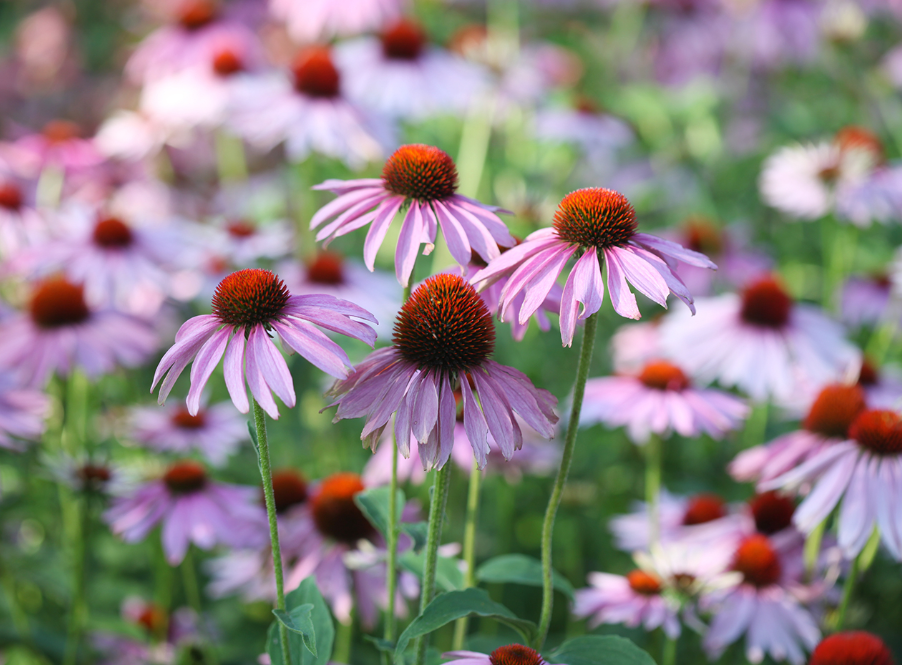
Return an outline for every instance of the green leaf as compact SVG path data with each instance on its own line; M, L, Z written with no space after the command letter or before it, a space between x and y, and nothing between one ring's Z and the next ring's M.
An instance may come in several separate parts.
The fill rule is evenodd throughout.
M476 579L484 582L499 583L510 583L541 587L543 586L543 574L541 561L522 554L509 554L492 558L481 565L476 571ZM573 587L565 577L556 571L552 571L554 588L561 592L571 599L573 598Z
M293 625L302 629L298 631L291 630L291 625L282 620L286 617L277 615L277 620L272 623L267 634L266 649L273 665L282 665L284 661L279 636L279 624L283 623L289 630L288 638L290 647L291 665L327 665L332 653L335 631L331 613L316 585L314 577L308 577L298 587L286 596L287 613ZM306 616L310 622L309 629L311 636L315 635L315 653L306 643L303 633L303 625L300 618ZM308 610L304 609L307 605L313 607Z
M283 625L290 631L301 635L305 647L310 651L313 656L316 656L315 628L312 622L311 615L314 608L313 603L306 603L294 608L289 612L274 608L273 613L276 617L277 621Z
M505 606L492 600L484 590L475 588L443 593L436 597L399 637L394 657L395 664L401 662L404 652L411 640L431 632L447 624L460 618L473 615L494 619L514 629L522 635L526 643L530 642L535 635L536 627L534 623L520 618Z
M438 556L436 567L436 584L438 589L444 591L453 591L462 589L464 585L464 577L459 567L459 559ZM400 557L399 563L402 568L416 575L421 582L424 568L425 553L408 551Z
M551 662L569 665L655 665L655 661L645 652L628 639L609 635L589 635L575 638L567 641L550 654Z
M354 501L370 522L383 536L388 537L388 524L390 491L390 487L377 487L357 493L354 497ZM420 550L425 544L428 526L426 522L401 522L401 517L406 500L404 492L397 489L396 496L396 514L400 532L409 535L414 543L414 550Z

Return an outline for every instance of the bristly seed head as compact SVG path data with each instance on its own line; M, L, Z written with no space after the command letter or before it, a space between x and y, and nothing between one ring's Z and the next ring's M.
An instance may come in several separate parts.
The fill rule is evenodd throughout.
M206 415L204 410L199 410L197 414L193 415L183 406L174 411L170 419L173 425L180 429L187 430L198 430L203 428L206 423Z
M385 57L391 59L413 61L420 56L426 41L425 32L419 24L409 19L402 19L386 29L381 36L382 49Z
M83 323L90 318L91 313L84 299L84 290L82 285L73 284L62 277L52 277L39 284L34 291L29 306L29 312L33 321L39 328L52 329Z
M807 430L827 437L838 438L846 438L849 427L855 419L866 407L864 390L857 385L831 384L822 389L813 403L803 423L803 427Z
M743 292L740 312L740 316L743 321L751 325L768 328L781 328L788 322L793 305L793 300L776 280L771 277L766 277L747 286Z
M528 647L517 644L512 644L495 649L489 656L489 661L491 665L546 665L539 653Z
M225 77L231 76L244 70L245 66L241 57L233 50L225 47L214 54L212 65L214 71L218 76Z
M334 286L344 283L344 273L342 257L336 253L323 250L318 253L316 257L307 267L307 279L312 282L322 284Z
M897 455L902 453L902 419L897 412L889 410L876 409L865 411L859 414L849 428L848 435L860 445L870 451L879 455Z
M218 285L212 300L212 312L224 323L248 328L260 324L267 324L278 319L290 296L288 289L280 279L270 271L261 269L244 269L226 276Z
M207 477L205 467L196 461L186 460L171 465L163 477L163 481L172 494L181 495L194 493L203 489L206 485Z
M780 560L766 535L756 534L746 538L739 546L734 556L733 569L743 574L744 582L760 588L772 585L779 581L782 571Z
M639 594L647 596L654 596L661 594L661 584L659 579L647 572L640 569L635 569L627 574L627 580L631 589Z
M683 525L688 526L704 524L726 516L725 503L719 495L703 493L691 497L689 501L682 521Z
M658 390L681 392L690 386L690 381L679 367L667 361L658 360L647 363L638 376L638 380L647 387Z
M773 491L769 491L754 496L749 503L758 532L767 535L772 535L788 527L791 523L795 508L795 504L791 498Z
M391 155L384 165L381 178L386 189L405 198L425 202L447 199L456 192L458 184L458 174L453 160L448 154L436 147L422 144L410 144L402 146Z
M95 226L92 237L94 243L100 247L107 249L121 249L130 246L134 239L133 233L129 226L117 217L111 216L99 218Z
M303 503L307 500L308 494L307 483L301 474L291 469L285 469L272 473L272 480L276 511L280 513L284 512L290 508Z
M0 185L0 208L15 212L19 210L23 203L23 197L21 189L14 182L2 182Z
M310 97L319 98L333 98L338 96L340 91L340 74L333 61L328 47L310 47L299 52L292 65L292 70L294 77L294 86L297 91Z
M632 205L623 195L616 191L602 188L586 188L574 191L564 197L554 215L553 226L559 237L566 242L575 244L581 247L603 249L622 246L633 237L637 228L636 216Z
M812 652L808 665L893 665L894 661L891 653L885 644L879 637L864 631L847 631L833 634L823 639Z
M323 480L312 500L312 511L317 530L339 542L352 545L363 539L368 539L375 535L375 530L354 502L354 496L365 489L360 477L353 473L337 473Z
M217 17L218 11L217 4L212 0L184 0L181 5L178 12L178 22L185 29L190 31L197 30L209 24Z
M447 372L465 372L480 366L494 350L495 330L490 311L471 285L458 275L438 274L427 279L411 296L403 306L394 327L393 343L404 358L422 368L432 368Z

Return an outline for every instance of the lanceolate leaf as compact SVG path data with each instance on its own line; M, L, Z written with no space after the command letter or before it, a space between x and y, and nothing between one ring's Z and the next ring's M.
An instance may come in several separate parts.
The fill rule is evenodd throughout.
M541 561L522 554L510 554L492 558L481 565L476 571L476 578L481 581L496 583L510 583L541 587L543 583ZM553 571L553 587L573 599L573 588L569 581L556 571Z
M549 658L549 662L570 665L656 665L650 655L638 647L630 640L616 636L607 636L589 635L579 637L569 640L552 652Z

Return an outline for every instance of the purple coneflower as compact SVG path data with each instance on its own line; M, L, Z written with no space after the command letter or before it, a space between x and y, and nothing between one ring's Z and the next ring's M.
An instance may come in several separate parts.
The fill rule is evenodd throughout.
M35 210L34 205L35 186L10 174L0 173L0 256L6 259L17 254L21 250L37 244L45 239L48 234L48 227L44 217Z
M92 308L86 303L83 286L72 283L61 277L53 277L35 285L26 310L0 323L0 365L15 372L27 386L43 386L53 372L65 377L78 366L91 379L113 370L117 364L129 367L141 365L157 347L158 339L150 325L143 320L112 310Z
M396 275L403 286L407 287L420 244L426 244L425 254L431 252L436 238L437 228L441 228L451 254L462 268L469 264L474 249L485 261L500 256L499 246L512 247L516 242L496 214L501 208L486 205L457 193L458 179L457 169L451 157L436 147L418 144L400 146L385 163L380 179L362 179L347 181L329 180L313 188L331 191L340 196L318 211L311 220L311 230L332 218L336 218L317 232L316 241L331 240L371 223L364 247L364 258L367 266L372 272L377 252L396 213L407 205L395 255Z
M833 634L823 639L812 652L808 665L894 665L894 660L892 654L883 641L875 635L864 631L846 631Z
M237 536L246 532L244 525L251 517L250 501L255 492L253 488L215 482L210 479L201 463L186 460L171 465L161 479L150 482L138 488L134 494L117 499L104 516L112 531L128 542L141 541L157 524L162 523L162 542L165 555L171 566L181 563L191 542L202 549L210 549L217 544L240 546L245 545Z
M98 166L104 160L91 139L80 138L81 130L75 123L64 120L53 120L45 125L40 133L29 134L18 139L14 142L0 145L0 156L6 160L15 172L24 177L34 177L39 175L44 168L51 167L67 172L78 171Z
M522 445L522 435L513 412L544 437L552 438L557 417L552 409L557 400L547 391L535 388L524 374L488 359L494 348L495 334L491 314L472 286L456 274L438 274L426 280L403 306L396 323L392 347L377 350L360 363L348 379L337 381L330 391L338 407L335 419L367 417L361 438L373 449L396 411L395 442L404 457L408 457L411 434L419 443L421 460L430 467L442 467L451 456L456 418L455 389L461 389L464 426L480 468L485 465L489 447L486 436L490 433L507 460Z
M224 356L225 380L231 399L240 412L248 414L249 404L245 387L245 380L254 398L272 418L278 419L278 411L271 390L289 407L295 406L295 393L288 367L269 335L274 331L285 344L326 373L339 378L347 377L351 365L345 351L312 324L361 340L372 346L376 336L371 327L354 319L377 323L371 314L357 305L325 295L292 296L279 278L268 270L244 269L227 276L218 286L212 302L213 314L194 317L183 324L176 336L175 343L162 358L156 370L151 391L162 380L159 402L163 403L181 373L192 359L191 384L186 403L191 416L198 414L202 390L216 366Z
M793 595L791 587L797 584L802 573L800 548L792 557L783 553L764 534L755 534L744 539L736 549L731 569L742 574L742 583L734 588L709 594L701 600L702 609L713 609L714 617L703 642L704 647L710 658L717 659L729 645L746 634L746 657L752 662L760 662L766 654L778 661L788 660L793 665L802 665L805 661L804 652L812 649L821 637L815 620Z
M740 399L728 393L716 389L696 388L680 367L668 361L659 360L648 362L636 376L619 376L591 379L587 383L580 423L586 425L601 421L611 427L626 426L631 439L638 444L645 444L653 433L667 437L674 431L685 437L698 437L702 432L719 441L727 432L737 429L748 415L748 406Z
M155 450L185 454L197 449L215 466L222 466L248 436L246 419L239 414L231 402L225 402L207 407L201 407L195 415L190 414L184 406L137 408L131 413L131 433L135 440Z
M546 665L546 662L538 652L531 648L518 644L512 644L505 646L499 647L490 654L468 651L458 651L443 653L442 657L448 659L444 665Z
M601 260L607 264L607 285L615 311L622 316L637 319L641 316L634 296L627 285L628 281L649 298L666 307L667 296L672 292L695 312L692 297L670 266L674 259L702 267L717 268L705 256L663 239L637 232L635 211L627 199L616 191L600 188L588 188L572 192L563 199L555 214L553 227L534 232L521 244L506 252L473 277L473 284L488 285L505 276L511 276L503 291L500 315L503 321L517 294L527 294L516 316L524 324L541 305L570 258L580 255L566 282L561 300L560 319L563 346L571 346L577 319L586 319L600 309L604 293ZM580 302L584 311L577 317Z
M378 38L367 37L343 43L336 48L336 59L346 74L347 94L361 105L393 117L414 120L437 114L464 114L475 96L486 88L488 83L486 73L476 65L446 50L430 45L423 27L409 18L403 18L385 27Z
M865 393L859 385L829 384L822 389L812 402L807 414L802 423L802 429L782 435L767 444L756 446L743 451L729 464L729 472L737 480L744 482L753 481L764 483L792 470L805 461L825 449L846 439L849 427L855 419L866 407Z
M788 400L801 389L838 379L845 369L859 361L860 352L843 338L843 329L815 307L794 302L779 282L771 277L765 277L748 285L741 294L728 294L704 300L704 306L694 321L678 313L671 314L661 326L662 343L669 356L675 358L694 375L704 380L716 379L723 385L737 387L758 402L774 397L779 400Z
M299 52L291 66L290 72L275 72L244 76L233 88L233 104L229 118L229 126L251 144L263 150L270 150L284 141L286 155L293 161L302 162L312 151L342 160L353 168L358 168L369 162L383 157L387 147L396 145L393 127L382 117L352 103L342 94L342 74L333 61L328 47L309 47Z
M328 0L269 0L270 11L277 18L285 22L289 33L294 40L303 43L312 42L337 36L355 35L380 29L389 21L399 16L401 11L402 0L348 0L338 3Z
M897 499L902 488L902 418L896 411L872 409L860 413L848 429L846 440L826 446L795 468L763 485L765 489L785 488L794 490L803 484L810 484L812 489L795 513L794 522L802 531L809 533L823 522L842 500L837 518L838 530L838 544L848 558L858 556L876 526L884 543L895 559L902 559L902 537L897 526L902 522L902 509Z
M854 328L865 326L874 326L882 322L883 318L888 312L888 306L894 290L892 279L887 273L876 273L868 276L852 276L848 278L842 288L841 297L841 315L843 322Z
M662 489L657 499L659 542L665 544L685 539L697 532L696 527L720 520L728 515L725 501L716 494L704 493L688 496L677 496ZM612 518L609 525L619 549L629 552L648 549L651 544L649 510L648 503L636 502L633 512Z

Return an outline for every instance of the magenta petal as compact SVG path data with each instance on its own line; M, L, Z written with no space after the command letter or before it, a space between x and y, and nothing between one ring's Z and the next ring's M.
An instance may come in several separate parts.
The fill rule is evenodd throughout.
M670 290L666 282L657 267L661 266L666 267L666 263L656 255L638 248L628 247L624 248L613 248L621 262L626 279L642 293L655 302L666 308L666 303Z
M191 318L181 326L176 336L175 343L164 355L157 367L152 383L151 392L155 389L156 385L168 370L169 374L161 387L160 398L160 404L164 401L175 381L197 352L221 324L217 317L205 315Z
M503 321L507 315L507 311L517 294L524 291L536 278L548 270L558 270L554 275L556 278L563 266L576 250L575 246L570 247L563 243L556 243L524 261L513 273L501 291L500 317ZM554 281L547 285L546 295L554 285ZM541 305L541 300L533 311ZM523 322L529 319L528 314Z
M401 400L407 392L407 389L410 381L411 375L401 374L398 380L383 386L383 391L380 396L375 409L367 420L361 436L365 437L377 427L384 426L389 420L400 404Z
M279 415L278 410L269 388L266 384L260 369L257 358L257 352L256 345L250 343L250 338L246 348L247 355L245 371L248 385L254 398L264 411L274 419L278 419ZM257 327L263 330L262 325L258 325Z
M574 333L579 303L583 303L583 310L578 318L584 319L598 311L602 305L604 289L600 266L595 247L588 250L577 262L566 283L560 304L560 323L563 345L567 347L571 346Z
M491 236L494 242L503 247L513 247L517 242L511 235L505 223L493 211L502 211L509 214L514 214L509 211L495 207L490 208L477 201L458 194L452 197L457 206L465 210L478 220Z
M402 223L395 256L395 263L396 275L401 285L407 287L409 283L409 279L414 266L422 238L423 226L422 212L419 205L416 201L412 201Z
M290 297L283 311L288 314L297 314L318 324L316 316L319 311L326 310L347 316L357 317L372 323L378 323L374 316L367 310L355 303L326 294L311 294L307 295L296 295Z
M402 399L395 416L395 422L394 441L401 455L406 459L410 457L410 441L411 435L410 418L411 402L417 391L417 385L423 373L419 373L414 375L409 384L407 392Z
M487 440L488 428L484 416L479 408L468 381L461 381L461 391L463 398L463 419L466 432L479 468L481 469L485 467L487 456L490 450Z
M494 388L490 382L486 381L486 375L482 369L478 369L471 372L471 376L473 377L488 427L496 443L501 449L503 455L507 460L511 459L514 452L513 430L509 410L506 406L502 397L496 393Z
M442 467L450 458L454 443L454 430L456 423L456 402L448 376L444 374L440 386L438 417L436 425L439 435L439 451L438 468Z
M288 408L295 407L296 397L292 380L285 361L262 326L255 326L251 331L248 341L248 347L254 347L258 367L266 383Z
M369 325L354 321L345 315L325 308L317 308L301 307L296 309L288 315L308 320L326 329L363 341L372 347L376 339L376 333Z
M435 210L451 255L460 266L467 266L471 258L472 252L465 233L461 226L449 212L441 201L436 201L432 204Z
M358 204L362 201L369 199L381 193L385 194L385 190L379 187L357 189L341 195L318 210L312 217L309 228L312 230L316 228L328 219L341 213Z
M439 405L438 387L432 374L425 371L416 393L412 394L411 410L410 417L412 434L418 442L425 442L430 432L435 426L438 417Z
M525 297L519 311L518 322L522 325L526 324L531 316L541 307L564 267L573 253L565 251L557 254L525 285L524 291Z
M635 233L631 240L636 243L642 245L683 262L697 267L713 269L717 269L717 266L705 255L686 248L677 243L660 238L652 235L641 233Z
M364 245L364 263L370 271L374 271L374 264L376 255L385 238L388 228L404 202L403 197L392 197L384 201L379 205L377 214L367 234Z
M225 352L224 359L224 378L232 402L240 412L245 414L249 412L249 402L244 380L244 363L245 339L244 335L239 333L233 336L231 341Z
M351 364L343 349L323 333L307 322L297 319L291 319L283 322L274 322L272 326L286 344L319 369L336 378L342 379L349 375L347 368Z
M489 265L476 273L470 280L474 285L485 282L481 287L489 286L505 275L513 271L526 259L553 246L562 242L556 235L553 228L538 230L532 234L522 243L508 250L496 259L492 260Z
M191 383L186 402L188 410L191 415L196 415L199 409L201 393L215 368L218 364L225 350L228 340L234 329L232 326L226 326L214 333L199 351L192 366L190 375ZM236 334L242 334L239 330Z
M635 297L629 290L625 277L625 273L615 248L609 248L604 250L605 259L607 264L607 285L614 309L621 316L633 319L640 319L641 317Z
M162 545L168 563L174 566L180 564L186 555L189 544L190 515L186 514L184 500L176 500L173 504L171 511L164 520L161 532Z
M509 378L507 374L496 370L497 363L489 360L486 364L489 379L498 393L504 395L511 408L519 414L526 423L545 438L554 438L554 425L545 417L534 396L535 389L528 391L523 390L522 386Z
M348 209L319 231L316 236L316 241L327 239L331 240L363 227L371 221L377 214L377 206L388 196L383 193L365 199Z

